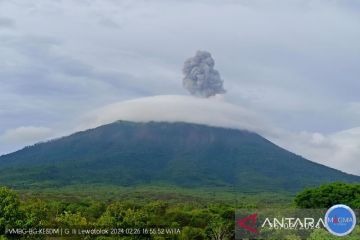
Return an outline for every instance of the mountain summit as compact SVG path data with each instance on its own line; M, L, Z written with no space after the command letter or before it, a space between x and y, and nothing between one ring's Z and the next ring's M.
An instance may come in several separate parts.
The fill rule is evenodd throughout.
M237 191L297 191L305 187L313 186L332 181L359 182L360 177L352 175L312 162L281 148L255 133L246 131L179 122L177 123L157 122L139 123L119 121L114 123L73 134L69 136L28 147L13 153L0 157L0 180L3 184L15 187L46 186L62 186L74 184L106 184L126 186L147 185L166 185L186 187L221 187L232 188Z

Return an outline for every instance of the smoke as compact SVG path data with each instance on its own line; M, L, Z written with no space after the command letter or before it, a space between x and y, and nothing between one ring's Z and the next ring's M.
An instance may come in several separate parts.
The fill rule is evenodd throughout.
M191 94L196 96L208 98L217 94L222 94L226 92L223 86L223 82L218 71L214 69L215 62L210 53L206 51L197 51L195 56L185 61L183 69L183 74L185 75L183 79L183 84L184 88L188 90Z

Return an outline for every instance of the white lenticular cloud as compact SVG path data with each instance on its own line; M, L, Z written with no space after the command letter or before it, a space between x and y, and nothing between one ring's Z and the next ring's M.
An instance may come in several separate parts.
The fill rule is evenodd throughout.
M16 128L6 130L3 135L0 136L0 142L10 144L8 143L19 144L30 144L35 143L42 140L46 140L47 138L51 137L53 133L51 129L44 127L24 126Z
M189 96L175 95L162 95L158 96L148 97L114 103L93 111L86 116L76 130L82 130L98 126L120 120L124 120L140 122L152 121L185 122L232 128L243 129L263 134L271 135L274 131L261 120L262 118L250 110L224 101L220 97L206 98L197 98Z

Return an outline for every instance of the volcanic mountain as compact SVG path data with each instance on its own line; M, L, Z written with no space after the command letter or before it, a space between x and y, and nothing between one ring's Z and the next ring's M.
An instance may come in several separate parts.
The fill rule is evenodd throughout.
M155 122L139 123L123 121L113 123L73 134L69 136L33 145L13 153L0 157L0 180L1 184L20 188L38 186L46 187L51 186L63 186L75 184L104 184L124 186L153 185L179 186L192 188L199 187L230 188L236 191L297 191L303 188L333 181L360 182L360 177L348 174L310 161L283 149L255 133L247 131L180 122L173 123L163 122Z

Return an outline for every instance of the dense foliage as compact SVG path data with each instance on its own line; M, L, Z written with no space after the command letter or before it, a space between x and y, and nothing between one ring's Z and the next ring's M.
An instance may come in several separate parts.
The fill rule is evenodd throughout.
M360 228L358 227L354 229L354 230L350 235L342 237L334 236L324 229L320 229L316 230L312 233L308 239L309 240L336 240L340 239L345 240L359 240L360 238Z
M138 239L217 240L234 239L234 214L236 209L243 208L291 208L291 197L283 194L260 194L252 195L248 194L209 192L199 189L195 191L176 189L158 189L140 188L128 190L121 188L97 187L87 188L83 185L78 188L66 189L49 189L40 191L30 190L15 191L5 187L0 187L0 232L4 234L5 229L22 228L28 229L32 228L41 229L45 228L82 229L124 229L123 233L112 235L74 235L70 237L59 236L65 239L96 239L100 240L113 239ZM310 189L306 189L298 194L294 200L296 207L304 208L326 208L338 203L346 204L357 209L360 198L359 185L353 184L333 183ZM322 228L312 231L308 240L337 239ZM360 231L357 227L354 232L343 239L360 239ZM19 235L6 234L0 237L0 239L18 239ZM23 239L46 239L45 235L32 235ZM295 234L286 235L288 240L296 240L301 239ZM134 234L135 229L141 229L139 234ZM132 229L132 233L126 233L126 229ZM167 233L165 229L175 230Z
M19 210L20 204L19 198L18 197L16 193L7 188L3 187L1 188L0 189L0 232L4 232L5 228L8 227L18 227L23 225L24 224L23 220L25 215Z
M299 193L296 197L294 201L297 206L301 208L328 208L334 205L339 204L345 204L355 209L360 209L360 184L348 184L339 182L335 182L337 183L326 184L316 188L310 188L303 191Z
M3 186L0 190L0 222L1 234L4 235L5 229L24 228L33 228L37 229L61 227L61 228L94 229L143 229L147 229L148 233L134 234L128 234L124 233L112 236L87 236L87 239L184 239L220 239L234 239L234 207L226 204L206 204L189 201L169 204L169 201L155 200L141 201L137 202L132 199L106 201L108 200L83 199L79 201L75 199L68 200L63 196L58 199L43 199L35 197L25 197L20 201L17 193ZM12 235L8 234L2 239L11 238L19 238L19 235ZM29 238L36 239L45 238L45 235L35 235ZM167 233L166 229L181 230L179 232ZM71 236L75 239L84 239L85 235L80 236ZM151 233L152 229L156 229L157 234Z

